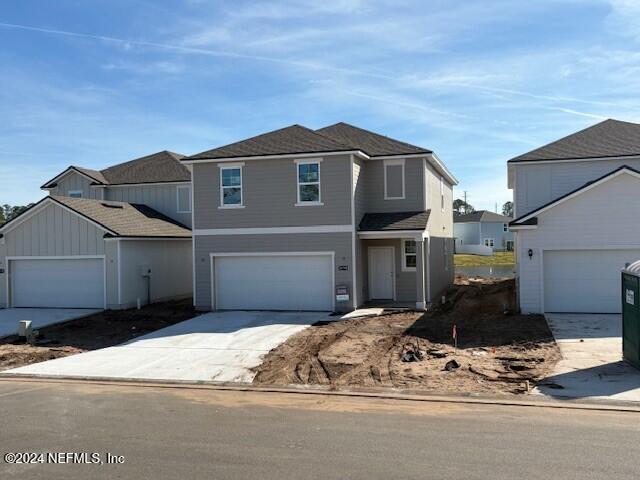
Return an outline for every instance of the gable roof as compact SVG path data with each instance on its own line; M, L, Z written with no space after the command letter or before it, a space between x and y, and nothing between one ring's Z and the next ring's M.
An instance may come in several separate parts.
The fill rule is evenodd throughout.
M49 195L1 227L0 231L4 232L12 229L33 213L48 203L57 204L90 221L105 231L108 236L117 237L154 238L191 238L191 233L190 229L155 210L145 205L108 201L58 196Z
M592 181L588 182L574 190L551 201L526 214L519 217L510 223L511 227L533 226L537 225L537 215L556 206L557 205L577 196L594 187L612 179L624 173L631 174L640 178L640 171L626 165L624 165Z
M413 145L357 127L340 121L339 123L316 130L319 133L335 140L349 145L357 149L362 151L371 157L382 156L424 154L429 154L433 153L431 150Z
M459 214L454 212L454 223L484 222L508 223L512 221L512 217L501 215L490 211L484 210L480 210L464 214Z
M187 157L188 160L212 159L274 155L338 152L347 152L354 151L353 147L332 139L300 125L296 124L230 144Z
M609 157L619 157L640 155L640 124L609 119L555 141L524 154L511 159L509 163L538 161L582 159Z
M381 213L369 213L365 214L360 222L358 229L360 231L379 231L410 230L417 230L422 231L426 229L431 210L426 211L395 212Z
M115 165L100 171L77 166L70 166L66 170L44 184L41 188L53 188L58 180L68 172L75 171L89 178L96 185L118 185L152 183L181 182L188 182L191 178L190 172L180 161L184 155L168 151L163 151Z

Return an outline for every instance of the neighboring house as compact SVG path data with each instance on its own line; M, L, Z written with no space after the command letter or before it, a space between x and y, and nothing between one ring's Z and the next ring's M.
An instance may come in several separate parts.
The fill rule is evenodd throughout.
M179 161L183 156L169 152L161 152L99 171L72 166L42 186L51 194L0 228L0 307L126 308L153 301L191 296L192 290L191 199L190 171Z
M454 234L456 245L482 245L490 248L494 251L513 251L514 247L514 234L509 231L508 225L513 219L509 217L485 210L481 210L465 214L458 214L454 213Z
M185 158L183 162L191 167L193 176L194 300L197 309L351 310L369 301L404 302L423 310L453 279L452 187L457 181L433 152L343 123L316 130L295 125Z
M519 302L522 311L527 313L560 312L616 313L621 311L621 271L627 264L640 259L640 224L634 216L640 189L640 124L608 120L510 160L508 164L509 188L513 189L515 218L510 227L516 232L516 242Z

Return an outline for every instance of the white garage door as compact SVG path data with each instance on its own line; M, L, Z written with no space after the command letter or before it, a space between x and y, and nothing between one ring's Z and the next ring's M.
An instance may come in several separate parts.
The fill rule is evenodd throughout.
M214 257L216 308L227 310L297 310L328 311L333 310L333 274L332 257L327 255L284 255L280 256L248 256Z
M12 307L83 308L104 308L104 276L102 259L40 259L36 260L10 260Z
M544 308L546 312L612 313L621 313L620 291L621 279L621 271L626 265L640 259L640 250L577 250L573 251L544 251Z

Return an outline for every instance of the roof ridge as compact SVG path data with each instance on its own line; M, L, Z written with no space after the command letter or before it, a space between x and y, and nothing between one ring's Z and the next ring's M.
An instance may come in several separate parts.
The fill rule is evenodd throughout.
M411 148L416 148L424 150L431 150L424 147L421 147L417 145L411 144L402 140L395 139L395 138L366 129L342 121L331 125L324 127L318 130L326 129L337 126L341 125L373 135L384 138Z

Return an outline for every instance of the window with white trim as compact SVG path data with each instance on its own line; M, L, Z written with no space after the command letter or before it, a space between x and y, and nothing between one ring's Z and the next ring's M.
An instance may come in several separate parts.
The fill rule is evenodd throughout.
M321 205L321 193L320 170L320 160L312 161L296 161L297 179L297 205Z
M191 185L178 185L177 188L177 213L191 213Z
M233 166L220 166L220 197L221 208L243 207L242 165L235 165Z
M508 232L508 224L504 223L503 226L503 232Z
M404 239L402 242L402 256L403 254L402 269L404 271L415 271L417 263L417 244L416 240Z
M490 247L494 247L494 239L492 238L485 238L483 244L484 242L484 246Z
M83 191L81 190L75 190L73 191L68 191L68 196L72 198L83 198Z

